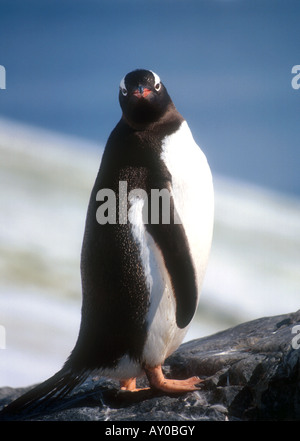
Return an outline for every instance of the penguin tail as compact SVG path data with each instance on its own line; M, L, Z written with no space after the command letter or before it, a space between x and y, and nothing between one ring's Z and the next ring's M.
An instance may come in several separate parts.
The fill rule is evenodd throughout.
M77 373L73 372L69 369L62 368L61 370L45 381L38 385L4 407L0 412L0 420L15 420L29 418L35 415L43 413L46 409L50 409L52 404L58 400L63 398L77 386L84 382L88 375L87 373Z

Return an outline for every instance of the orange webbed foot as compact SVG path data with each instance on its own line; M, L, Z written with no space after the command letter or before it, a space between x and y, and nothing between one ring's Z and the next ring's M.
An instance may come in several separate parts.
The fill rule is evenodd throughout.
M137 388L136 385L136 378L129 378L131 379L121 380L120 383L120 389L123 391L138 392L144 390L149 390L149 388Z
M145 371L151 388L168 393L184 393L199 390L198 384L202 381L199 377L192 377L184 380L166 379L163 374L161 366L157 366L153 368L145 367Z

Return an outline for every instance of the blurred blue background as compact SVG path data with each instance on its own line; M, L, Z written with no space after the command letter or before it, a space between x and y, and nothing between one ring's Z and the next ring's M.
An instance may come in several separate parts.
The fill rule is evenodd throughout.
M299 195L300 191L299 166L300 112L300 92L291 87L291 68L300 62L300 46L299 31L300 5L298 0L141 0L53 0L49 1L31 0L0 0L0 64L5 66L7 73L7 90L0 95L0 115L43 127L83 137L103 144L120 116L117 96L120 79L129 71L139 67L155 70L165 83L178 109L188 121L198 142L205 147L212 166L216 172Z
M6 68L6 90L0 90L0 323L6 330L6 349L0 351L0 385L18 386L40 381L57 370L67 357L75 342L79 326L81 297L79 263L81 244L88 198L99 166L103 147L111 131L121 116L118 100L118 83L126 73L136 68L147 68L156 72L165 84L177 108L187 120L196 140L207 156L214 176L216 192L216 219L212 251L198 314L188 338L198 337L253 318L293 311L299 307L300 276L300 183L299 174L300 152L300 90L292 87L292 67L300 64L300 0L0 0L0 64Z

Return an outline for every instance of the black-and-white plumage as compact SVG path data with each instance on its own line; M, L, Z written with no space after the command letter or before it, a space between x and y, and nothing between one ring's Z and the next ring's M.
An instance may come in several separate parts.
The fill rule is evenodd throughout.
M197 378L185 380L167 380L162 376L161 366L165 360L180 344L196 311L210 249L213 224L213 190L211 174L205 156L194 140L187 123L175 107L158 75L149 70L137 70L125 75L120 84L119 99L122 110L122 117L108 139L89 203L81 257L82 289L83 295L81 324L77 342L69 358L59 373L10 405L6 411L30 408L44 398L57 395L62 396L83 380L92 372L120 380L122 388L135 391L135 378L146 373L151 387L171 392L195 390ZM115 207L111 207L112 216L104 217L109 198L102 196L108 188L114 196ZM167 211L162 205L162 194L166 195ZM119 188L126 189L125 199Z

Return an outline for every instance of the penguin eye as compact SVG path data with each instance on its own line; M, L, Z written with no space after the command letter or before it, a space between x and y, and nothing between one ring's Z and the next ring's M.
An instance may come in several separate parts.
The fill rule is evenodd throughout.
M127 89L123 87L124 88L120 87L121 93L122 91L123 96L126 96L128 92L127 93Z
M161 87L161 83L156 83L155 86L154 85L156 91L159 91Z
M125 96L126 96L128 92L127 91L125 83L125 76L121 81L119 87L120 90L124 97Z

